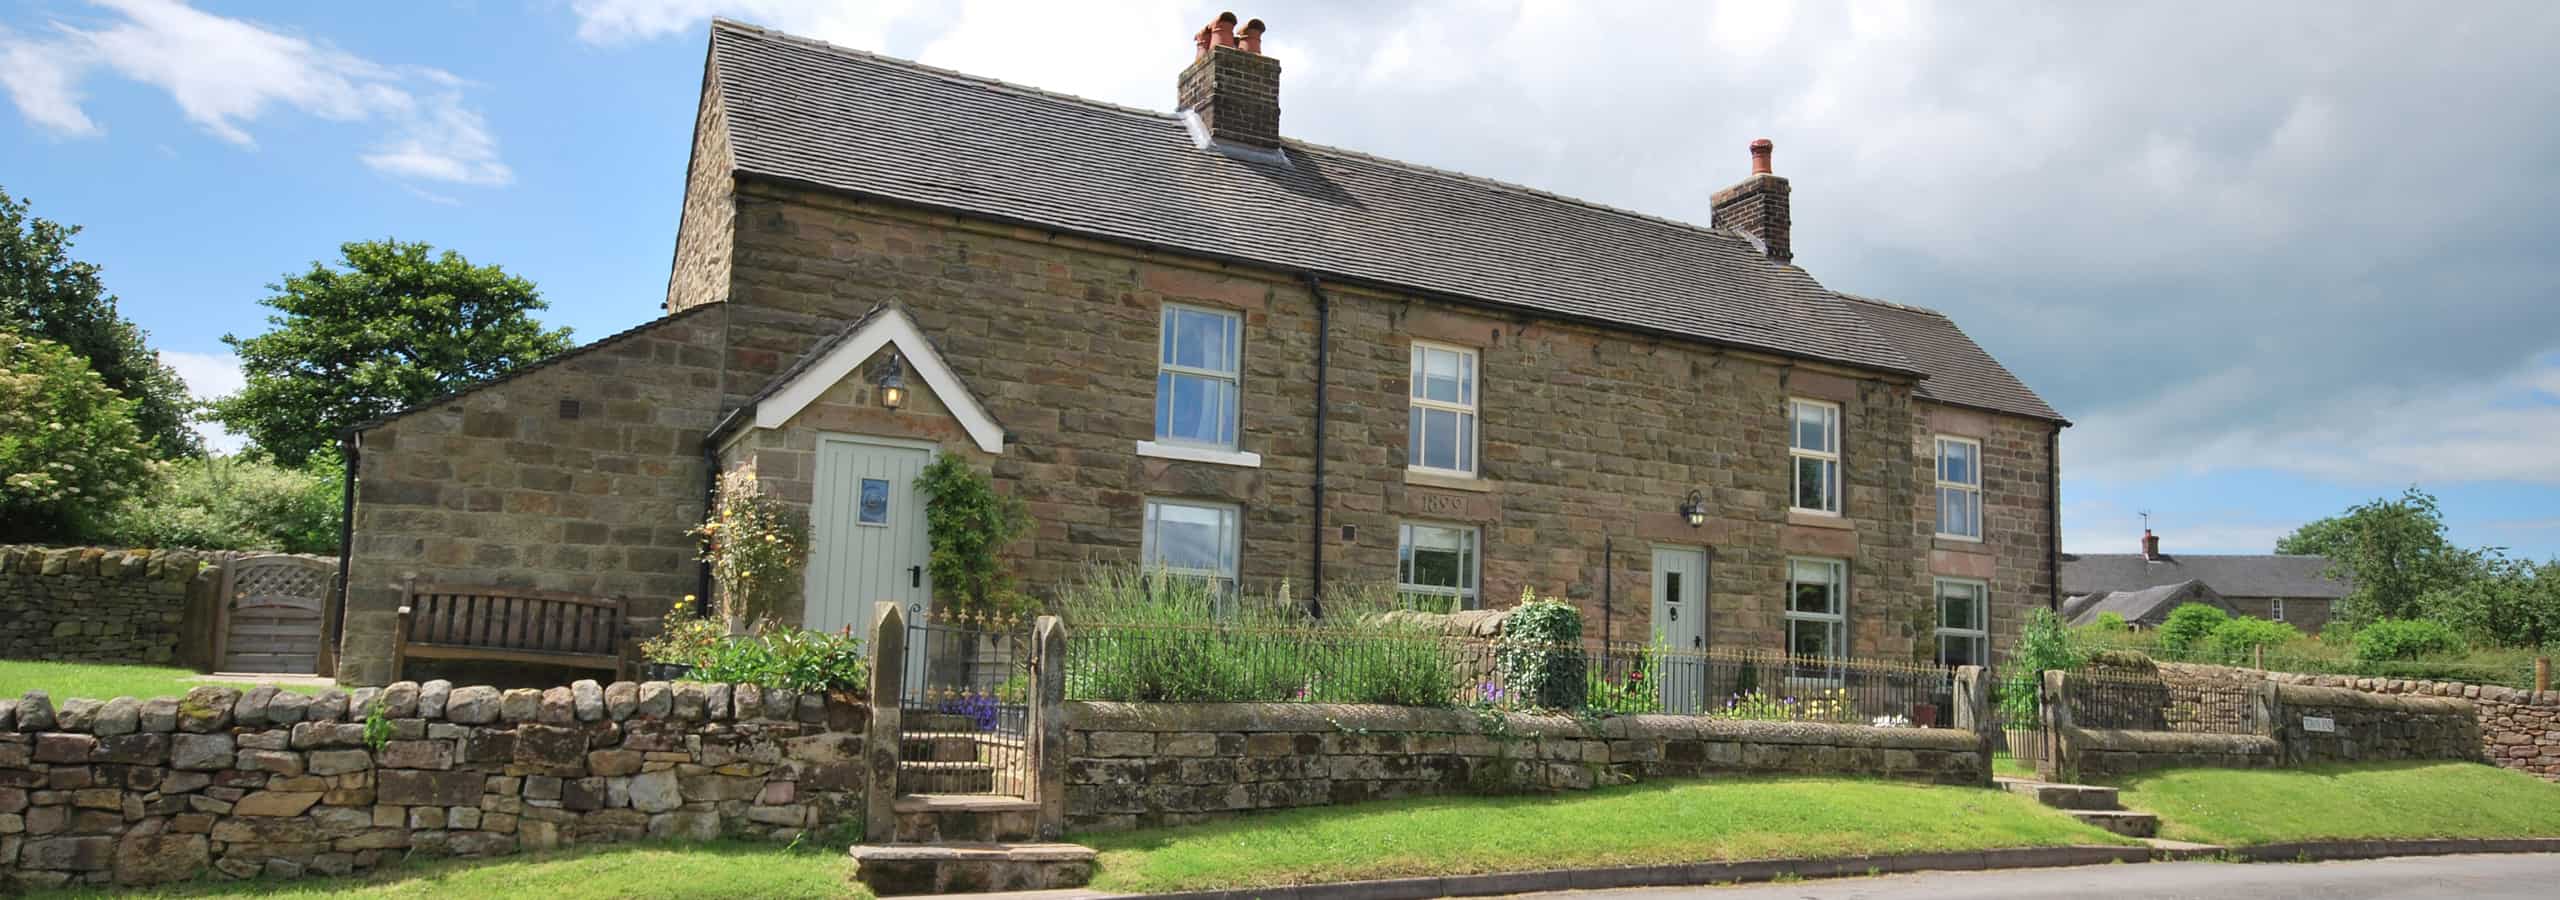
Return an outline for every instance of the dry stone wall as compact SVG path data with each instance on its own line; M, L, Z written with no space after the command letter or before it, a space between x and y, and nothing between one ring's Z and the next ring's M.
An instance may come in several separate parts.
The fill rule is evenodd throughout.
M2373 694L2458 699L2468 701L2476 726L2477 756L2469 756L2503 767L2531 773L2549 780L2560 781L2560 691L2537 692L2493 685L2297 673L2265 673L2264 677L2280 684L2349 689Z
M177 663L187 649L189 606L218 590L212 556L194 551L0 546L0 659Z
M2481 755L2480 725L2472 702L2460 698L2369 693L2345 688L2278 683L2276 687L2275 733L2286 749L2288 764L2398 760L2477 760Z
M54 701L42 690L0 701L0 890L82 884L148 884L203 876L241 878L348 873L409 854L474 856L648 837L701 840L730 835L783 838L862 818L865 798L861 751L869 709L829 698L740 685L582 682L546 690L454 687L440 681L304 695L261 688L198 687L182 698ZM388 732L368 741L367 713L379 707Z
M1168 704L1067 702L1067 760L1064 773L1064 816L1070 830L1115 830L1213 820L1252 811L1425 795L1577 790L1646 779L1728 773L1854 774L1939 783L1989 784L1987 744L1972 731L1736 720L1685 716L1628 716L1590 722L1563 716L1361 705L1274 703Z

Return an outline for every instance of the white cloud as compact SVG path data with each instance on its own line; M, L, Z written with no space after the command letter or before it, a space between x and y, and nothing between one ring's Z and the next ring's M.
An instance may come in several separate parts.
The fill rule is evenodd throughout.
M159 359L178 373L195 399L207 401L239 391L245 386L245 377L236 356L230 353L206 353L158 350ZM197 431L205 438L208 448L223 453L237 453L246 443L245 437L231 433L210 419L196 422Z
M29 122L62 136L85 137L104 133L82 107L80 80L98 70L166 91L185 118L219 140L249 149L257 145L249 126L279 107L330 121L377 123L392 136L360 157L366 165L393 177L479 185L502 185L513 180L482 117L462 102L459 80L439 70L388 66L254 22L211 14L172 0L94 0L119 18L94 28L56 21L41 38L0 29L0 81Z

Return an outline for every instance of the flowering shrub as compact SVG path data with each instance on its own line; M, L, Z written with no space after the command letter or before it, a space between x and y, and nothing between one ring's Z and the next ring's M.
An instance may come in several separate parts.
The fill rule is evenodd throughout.
M1662 708L1659 672L1660 650L1658 646L1648 645L1638 651L1625 675L1618 678L1609 677L1595 666L1590 673L1585 691L1585 706L1592 711L1614 714L1640 714L1660 712Z
M937 711L946 714L969 716L976 731L989 732L996 730L999 713L999 706L996 696L984 693L971 693L944 700L937 705Z
M53 342L0 330L0 539L64 539L87 525L90 517L140 489L150 476L141 437L133 419L134 403L107 386L82 358Z
M669 610L658 635L641 643L643 658L653 662L693 666L700 666L726 637L725 629L718 623L702 617L697 608L697 598L693 595L687 595Z
M1579 649L1583 626L1580 608L1560 600L1538 598L1531 589L1523 588L1520 605L1507 617L1495 647L1495 669L1502 682L1514 689L1514 702L1536 709L1579 709L1586 701L1586 655Z
M1762 721L1852 722L1858 717L1844 689L1829 689L1801 698L1793 696L1773 696L1756 690L1737 694L1729 698L1722 709L1710 711L1710 715L1727 718Z
M702 560L711 564L713 579L720 589L719 609L725 619L752 622L770 613L774 601L797 585L807 549L808 531L804 516L761 490L753 467L741 466L721 474L718 503L703 523L690 532L703 543Z

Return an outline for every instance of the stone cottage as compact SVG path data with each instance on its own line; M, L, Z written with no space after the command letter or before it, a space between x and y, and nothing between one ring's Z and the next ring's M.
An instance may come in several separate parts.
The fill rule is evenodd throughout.
M2060 588L2067 599L2061 612L2072 625L2092 624L2102 612L2116 612L2134 625L2157 626L2179 604L2201 601L2235 615L2246 615L2285 623L2314 636L2333 618L2334 606L2351 592L2352 584L2326 557L2310 555L2242 554L2170 554L2162 552L2160 537L2145 529L2138 554L2064 554Z
M685 528L701 515L714 466L755 465L768 486L810 512L816 538L796 619L818 629L866 621L875 602L931 603L922 515L911 477L934 454L958 454L1027 504L1036 527L1011 549L1023 585L1041 591L1092 561L1147 561L1259 592L1279 585L1386 584L1467 607L1507 604L1528 587L1586 608L1593 638L1969 662L2000 651L2026 609L2056 603L2055 448L2065 420L1939 312L1829 291L1794 261L1788 179L1774 174L1766 140L1702 228L1498 182L1286 139L1279 126L1281 62L1260 52L1261 25L1225 16L1197 34L1170 113L1105 105L718 20L712 27L664 317L476 389L363 428L340 675L355 684L383 680L401 577L615 595L658 607L701 588Z

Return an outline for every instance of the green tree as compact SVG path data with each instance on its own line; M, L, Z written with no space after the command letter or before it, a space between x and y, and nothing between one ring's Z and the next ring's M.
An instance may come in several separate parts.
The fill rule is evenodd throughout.
M202 455L202 442L188 422L195 405L182 379L145 346L145 333L118 313L116 298L104 290L96 265L72 259L68 249L80 229L31 215L30 205L0 189L0 327L63 345L100 376L107 387L134 401L132 412L136 426L158 456L169 457Z
M281 462L298 466L351 426L503 374L571 347L568 329L546 330L530 314L548 307L531 282L491 266L476 266L452 250L436 255L428 244L386 240L343 244L343 269L315 262L307 272L286 278L263 303L279 312L268 317L273 329L255 337L224 336L240 357L247 382L243 390L213 403L215 417Z
M155 489L129 498L100 522L92 538L120 546L244 550L281 550L300 553L329 553L338 550L342 504L341 470L335 457L321 454L306 468L288 468L247 456L214 456L156 463Z
M114 391L78 356L60 344L0 329L0 540L57 540L80 535L96 515L140 488L147 476L148 454L133 419L133 402Z
M2214 628L2207 637L2206 646L2214 657L2227 664L2243 664L2251 661L2252 651L2258 648L2280 646L2299 637L2301 632L2286 624L2248 616L2232 617Z
M2278 553L2320 555L2329 559L2334 574L2350 579L2351 590L2340 606L2341 615L2358 623L2388 618L2409 618L2419 613L2421 597L2431 590L2448 589L2461 584L2475 569L2480 555L2457 547L2447 540L2437 499L2413 486L2397 499L2378 499L2352 507L2340 515L2306 524L2277 542Z
M2483 552L2474 575L2450 586L2425 592L2419 606L2428 618L2446 624L2487 643L2505 646L2542 647L2560 639L2560 560L2539 564L2507 558L2495 552Z
M2189 602L2174 608L2159 629L2159 647L2173 656L2182 657L2204 649L2206 640L2229 619L2226 611L2208 604Z

